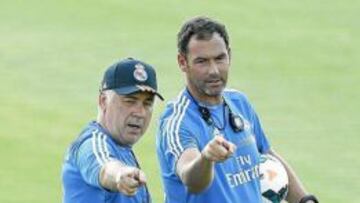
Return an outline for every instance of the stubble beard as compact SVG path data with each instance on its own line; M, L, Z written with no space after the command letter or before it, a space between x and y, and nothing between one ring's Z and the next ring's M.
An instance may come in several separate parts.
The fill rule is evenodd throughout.
M206 82L202 81L192 80L193 85L196 89L199 94L209 97L219 97L221 96L224 89L226 85L226 83L224 80L220 80L222 81L222 86L218 88L214 89L213 89L210 87L208 87Z

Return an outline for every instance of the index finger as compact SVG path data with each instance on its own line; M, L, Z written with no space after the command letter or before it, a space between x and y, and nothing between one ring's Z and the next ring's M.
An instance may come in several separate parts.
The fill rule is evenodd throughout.
M235 152L237 147L236 145L231 142L228 142L229 147L228 150L231 154Z
M137 178L138 181L141 185L146 184L147 180L146 179L145 173L143 171L139 170Z
M226 150L232 154L236 149L236 145L229 141L225 140L222 142L222 145Z
M217 145L218 144L223 145L224 142L226 142L226 140L223 136L217 135L215 135L213 139Z

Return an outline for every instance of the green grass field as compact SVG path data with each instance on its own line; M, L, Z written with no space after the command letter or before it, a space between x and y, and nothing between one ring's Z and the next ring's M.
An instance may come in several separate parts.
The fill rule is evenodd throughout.
M358 154L360 146L360 92L360 2L355 0L335 1L263 1L259 0L237 1L167 1L163 0L139 1L108 0L102 1L86 0L72 1L0 0L0 161L0 203L32 202L38 203L61 202L62 193L60 175L63 156L66 148L88 121L95 118L96 112L97 89L104 69L119 58L133 56L149 62L157 68L161 91L167 100L177 95L184 83L176 62L176 33L184 20L195 15L207 15L218 19L226 24L230 33L233 58L229 86L244 91L256 107L273 147L289 161L309 190L318 195L322 203L359 203L360 161ZM155 131L158 117L165 104L157 102L151 125L146 135L135 148L149 182L149 186L155 203L162 202L163 196L159 170L155 152Z

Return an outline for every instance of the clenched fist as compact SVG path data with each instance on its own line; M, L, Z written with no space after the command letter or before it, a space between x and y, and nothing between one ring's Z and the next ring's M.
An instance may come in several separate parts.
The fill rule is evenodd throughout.
M211 161L218 162L224 161L230 157L235 152L236 148L236 146L232 143L228 141L224 138L222 136L216 135L205 147L202 151L201 153L204 158Z

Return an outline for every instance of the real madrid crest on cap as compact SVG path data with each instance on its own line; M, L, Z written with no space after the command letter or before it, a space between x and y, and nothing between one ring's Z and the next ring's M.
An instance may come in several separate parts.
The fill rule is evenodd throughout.
M142 82L146 81L148 77L146 70L145 72L145 67L140 63L139 63L135 65L135 69L133 75L136 80Z

